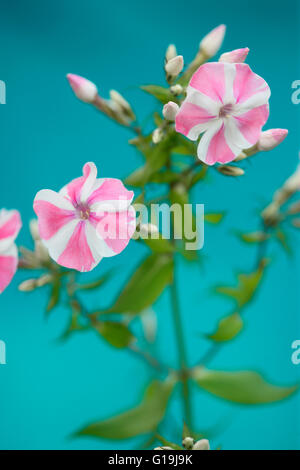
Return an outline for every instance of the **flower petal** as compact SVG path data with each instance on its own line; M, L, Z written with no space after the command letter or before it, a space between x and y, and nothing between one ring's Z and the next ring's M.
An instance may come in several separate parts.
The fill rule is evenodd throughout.
M17 269L18 261L18 255L17 248L15 243L4 252L0 256L0 292L1 294L4 290L10 283Z
M219 103L222 102L225 95L226 88L225 81L225 65L230 65L228 64L211 62L203 65L195 72L188 86L198 90L202 94L208 97L212 100Z
M102 217L98 217L98 222L96 228L98 241L97 248L103 257L115 256L125 249L136 229L136 214L134 209L131 205L128 210L120 212L111 213L107 212Z
M267 121L269 116L269 108L268 104L267 104L252 109L244 113L234 113L233 119L239 131L243 135L244 139L250 144L247 146L243 146L244 149L248 148L254 145L259 140L262 128Z
M263 78L253 72L247 64L240 63L235 65L236 69L236 74L234 82L234 94L236 102L236 110L245 112L250 109L267 104L271 94L269 86Z
M93 162L89 162L84 165L83 170L83 176L80 177L73 180L59 191L59 194L69 199L74 207L78 206L82 202L86 202L92 189L95 184L97 176L97 168Z
M85 221L78 221L75 227L72 231L71 235L68 240L63 251L62 251L57 260L57 263L63 266L68 268L77 270L81 272L87 272L92 270L100 261L101 257L97 255L96 260L91 248L88 243L86 231L90 224Z
M47 240L51 239L61 228L75 218L75 213L74 208L69 200L65 198L61 195L51 190L40 190L35 197L33 207L35 212L38 217L39 232L42 239Z
M0 212L0 252L4 251L12 245L18 234L21 228L22 224L20 214L17 210L12 210L8 211L3 208Z
M222 163L227 163L233 160L238 154L238 149L234 152L226 140L224 132L225 132L225 126L222 120L218 120L202 137L199 143L198 150L198 158L203 161L208 165L212 165L217 162Z
M195 104L190 101L185 100L181 106L180 110L177 115L175 121L175 125L176 131L181 133L187 137L191 140L197 140L197 139L201 133L207 130L212 120L216 118L216 116L212 116L208 110ZM194 96L198 95L195 92L193 95Z
M102 213L107 212L123 211L127 209L131 203L134 196L133 191L128 191L123 184L121 180L117 179L110 178L106 178L100 180L98 179L93 188L87 201L90 207L92 212Z

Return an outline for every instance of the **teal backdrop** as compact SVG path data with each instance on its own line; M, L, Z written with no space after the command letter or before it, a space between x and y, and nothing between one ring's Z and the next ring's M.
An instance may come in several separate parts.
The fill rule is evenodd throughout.
M236 272L252 270L255 259L255 249L242 245L232 233L233 229L252 230L258 227L257 211L296 166L299 147L299 108L291 102L291 83L299 77L299 1L287 0L284 9L281 2L263 0L241 1L158 1L145 2L116 0L112 2L58 0L48 1L32 0L0 1L0 77L7 85L7 104L0 106L1 207L21 210L24 225L18 243L29 246L30 242L28 223L33 216L32 201L37 191L43 188L60 189L66 182L79 175L84 162L93 161L98 165L100 175L123 178L141 162L133 148L126 144L131 135L76 99L64 76L69 72L83 75L97 83L101 94L106 97L110 88L116 88L131 101L142 121L146 120L155 102L138 89L138 85L152 83L163 84L162 62L165 49L173 41L187 62L192 59L201 38L215 26L225 22L228 28L222 52L247 46L251 49L248 62L256 72L264 77L272 88L271 111L268 127L288 128L290 133L286 141L271 153L260 154L248 163L246 175L236 181L214 173L208 183L194 192L194 201L204 203L206 212L227 210L225 222L217 228L206 227L202 267L179 266L180 298L188 340L189 360L194 363L209 347L201 333L213 330L218 319L230 311L230 303L211 295L211 285L234 282ZM151 372L136 358L111 348L92 333L76 335L63 344L56 341L66 325L69 311L58 307L46 321L44 313L46 298L45 291L26 294L16 291L25 273L19 273L0 299L0 338L7 344L7 365L0 365L0 449L97 449L132 448L136 441L113 442L70 438L72 432L89 422L112 415L137 403ZM273 262L255 301L245 312L246 330L213 360L211 367L229 369L254 369L264 373L269 380L279 384L291 384L300 379L300 368L291 363L291 342L300 338L299 319L299 235L294 231L292 239L295 255L289 260L279 246L272 245L270 252ZM198 429L210 429L217 425L219 433L212 440L214 446L221 444L224 449L300 449L300 394L282 403L261 407L247 407L232 405L194 389L193 398ZM85 300L91 308L107 305L144 253L133 241L121 256L104 261L85 279L91 279L115 265L119 278L98 295L88 295ZM158 318L158 355L175 365L176 357L167 291L155 307ZM168 422L171 439L180 425L180 403L175 402Z

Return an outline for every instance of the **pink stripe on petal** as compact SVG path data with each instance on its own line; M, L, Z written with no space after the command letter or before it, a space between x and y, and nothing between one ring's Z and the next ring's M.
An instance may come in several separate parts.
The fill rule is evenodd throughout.
M95 264L95 261L90 248L87 242L85 230L85 222L81 221L76 227L65 249L56 262L61 265L68 268L77 270L81 272L86 272L92 270Z
M124 250L128 244L132 236L135 231L136 226L135 221L135 212L133 208L129 209L131 210L115 213L107 213L103 216L99 222L96 227L98 236L103 240L104 240L108 247L116 254L118 254Z
M253 72L247 64L238 63L240 64L235 64L236 70L236 74L234 82L234 95L237 103L243 103L254 95L261 92L265 91L269 88L267 84L263 78Z
M269 115L269 105L264 105L253 109L243 114L237 116L233 116L238 127L240 131L249 144L254 145L259 139L261 132L262 128L268 119Z
M35 200L34 205L34 210L38 217L39 230L41 238L47 240L54 236L57 232L63 226L75 218L75 212L63 209L61 209L54 205L46 201L40 200Z
M106 178L103 183L99 188L92 192L87 201L88 204L91 205L98 202L107 201L119 201L124 200L131 201L134 195L133 191L128 191L120 180L111 178Z
M85 181L84 177L79 177L70 182L66 187L67 194L69 197L73 205L76 206L80 203L80 195L82 187Z
M182 105L176 117L175 121L175 125L176 131L181 133L187 137L192 128L200 124L206 123L212 119L215 119L215 116L212 116L207 110L189 102L185 101Z
M4 220L3 224L0 217L0 240L7 238L11 238L14 240L17 236L22 225L21 219L20 215L18 211L10 211L7 213L7 217L2 217L6 219Z
M205 162L209 165L212 165L217 162L222 163L227 163L233 160L236 156L228 145L225 137L224 132L225 128L224 123L218 131L212 138L208 147L206 158Z
M215 101L222 102L225 94L225 82L224 63L215 63L211 62L203 65L195 72L191 80L189 85Z
M9 285L17 269L18 260L18 256L0 256L0 292L3 292L5 288Z

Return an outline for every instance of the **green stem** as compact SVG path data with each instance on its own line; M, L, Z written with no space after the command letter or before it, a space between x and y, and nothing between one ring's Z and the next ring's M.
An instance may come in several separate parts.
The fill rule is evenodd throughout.
M171 297L172 311L174 323L177 346L181 380L182 380L182 390L183 402L185 421L188 426L192 428L192 416L190 394L189 390L188 375L187 359L184 338L180 311L178 294L176 280L175 271L173 281L171 287ZM175 269L175 262L174 267Z

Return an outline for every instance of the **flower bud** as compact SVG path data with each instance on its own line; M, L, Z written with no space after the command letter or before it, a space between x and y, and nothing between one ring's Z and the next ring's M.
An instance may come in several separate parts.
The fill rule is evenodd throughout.
M210 450L210 445L208 440L206 439L202 439L198 441L194 444L192 450Z
M193 448L195 440L191 437L185 437L182 442L183 447L187 450L191 450Z
M287 192L291 194L291 195L300 190L300 163L299 163L294 173L288 178L284 184L282 189Z
M110 90L110 97L113 103L115 103L117 106L122 112L133 120L137 119L130 105L124 98L120 93L115 90Z
M171 121L175 121L175 118L177 113L179 109L179 106L175 103L171 101L168 102L168 103L164 105L163 110L163 115L166 120Z
M18 286L19 291L26 292L30 292L36 289L37 285L37 283L36 279L29 279L24 281Z
M226 165L222 165L217 168L217 169L219 172L227 176L240 176L245 174L244 170L240 168L235 166Z
M234 162L238 162L243 160L249 157L248 156L248 155L243 152L241 152L234 160Z
M288 134L288 130L284 129L271 129L261 133L260 137L256 145L259 151L267 151L271 150L276 147L285 139Z
M165 64L165 70L167 74L168 75L172 77L177 77L180 72L182 71L184 64L183 56L179 55L170 60Z
M174 44L170 44L167 49L166 51L165 58L165 62L167 62L169 61L177 56L177 52L176 47Z
M158 144L163 138L163 132L161 128L156 128L152 134L152 140L154 144Z
M140 234L141 238L146 238L150 237L150 239L152 235L160 233L159 232L158 228L155 224L149 223L145 224L141 224L140 229Z
M222 54L219 60L219 62L236 63L241 63L245 62L246 59L249 52L249 48L241 48Z
M40 240L40 237L38 225L38 220L36 219L31 219L29 223L29 229L33 240Z
M183 93L183 87L179 84L177 84L170 87L170 92L175 96L177 96Z
M67 78L71 87L78 99L84 102L88 103L92 103L97 96L98 92L96 85L90 81L85 78L78 75L72 74L67 74Z
M214 29L203 38L199 45L200 49L205 55L208 58L212 57L217 53L221 46L225 35L226 30L226 26L224 25L220 25Z
M37 279L36 284L37 287L42 287L52 282L53 280L53 276L49 274L46 274Z

